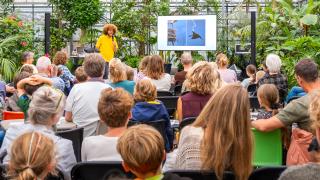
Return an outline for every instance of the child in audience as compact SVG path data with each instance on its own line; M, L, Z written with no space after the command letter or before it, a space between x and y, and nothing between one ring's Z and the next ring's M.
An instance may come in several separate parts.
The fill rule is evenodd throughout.
M65 83L65 87L67 90L69 92L73 83L75 79L75 78L71 73L69 69L67 68L66 64L68 60L68 58L67 53L66 53L62 51L58 51L55 55L53 59L53 64L57 65L60 72L61 70L61 74L59 76L64 82Z
M125 64L124 64L126 68L126 73L128 82L129 81L133 81L134 79L134 72L133 68L132 68L129 66Z
M256 83L255 82L256 80L255 76L256 72L256 67L253 65L251 64L247 66L246 69L246 73L249 78L244 79L241 84L242 84L242 85L246 90L247 88L250 84Z
M277 114L278 113L279 103L279 92L277 88L274 84L262 84L258 89L257 95L260 106L260 107L264 109L265 110L261 110L258 112L257 119L267 119Z
M32 94L39 88L45 84L52 86L52 81L48 78L43 77L38 75L34 75L23 79L17 83L17 93L19 98L17 102L18 107L24 112L25 118L26 119L28 115L27 111L28 111L31 98Z
M75 71L76 82L79 83L86 82L88 78L88 77L84 70L83 66L79 66L81 67L78 67Z
M115 58L109 62L109 78L111 82L110 85L111 86L114 88L115 88L119 87L124 89L130 93L131 94L133 94L135 83L136 82L127 80L126 68L125 66L119 59Z
M134 93L134 99L136 103L134 107L132 109L132 119L135 121L151 121L160 120L162 119L166 121L166 140L165 138L166 146L166 150L168 151L170 150L172 146L173 136L173 132L171 127L169 115L166 109L166 108L161 101L156 100L157 96L157 92L156 87L151 81L150 79L141 79L136 85Z
M121 157L116 150L116 145L118 139L126 129L128 121L131 116L131 109L133 105L133 99L131 95L127 92L121 88L117 88L113 90L109 88L102 91L99 101L98 106L98 112L101 120L107 125L108 129L106 134L97 136L92 136L85 138L82 144L82 152L81 150L82 157L82 161L121 161Z
M159 180L169 180L190 179L188 178L181 178L174 174L169 173L163 174L161 172L161 165L165 158L166 154L164 148L164 142L162 137L159 132L155 129L147 125L137 125L129 128L118 140L117 149L123 160L123 166L126 171L130 171L137 176L136 180L150 179Z
M139 71L135 80L136 82L139 81L145 77L146 77L145 72L147 66L151 58L151 56L144 56L146 57L142 57L144 58L140 61L138 69L139 69Z
M17 138L13 143L11 149L11 158L9 163L8 174L8 178L11 179L27 180L44 179L50 172L54 172L56 164L55 155L55 146L53 140L38 132L32 131L34 132L29 132L22 135Z
M261 79L264 77L265 73L266 72L261 70L256 73L256 78L255 82L257 85L260 80Z

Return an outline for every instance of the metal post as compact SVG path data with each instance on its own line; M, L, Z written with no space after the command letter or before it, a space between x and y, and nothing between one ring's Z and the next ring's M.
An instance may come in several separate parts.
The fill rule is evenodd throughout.
M254 11L252 12L251 13L251 59L250 64L256 65L256 12Z
M49 54L50 48L50 15L51 17L50 13L45 13L45 54Z

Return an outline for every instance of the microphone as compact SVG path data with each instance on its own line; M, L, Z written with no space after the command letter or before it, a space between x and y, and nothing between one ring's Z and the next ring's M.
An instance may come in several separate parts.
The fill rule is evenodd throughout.
M112 41L114 41L114 35L112 35Z

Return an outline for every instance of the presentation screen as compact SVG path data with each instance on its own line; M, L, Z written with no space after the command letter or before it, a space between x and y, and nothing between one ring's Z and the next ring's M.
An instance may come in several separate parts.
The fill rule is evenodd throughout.
M196 16L158 16L158 50L216 50L216 15L200 15Z

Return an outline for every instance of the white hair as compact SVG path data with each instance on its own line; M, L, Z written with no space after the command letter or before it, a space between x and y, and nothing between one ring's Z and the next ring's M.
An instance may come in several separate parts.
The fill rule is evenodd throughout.
M184 52L181 56L181 63L185 65L193 63L192 62L192 56L190 52Z
M266 65L270 73L278 73L280 72L281 64L282 66L281 60L279 56L275 54L269 54L266 58Z
M36 65L37 68L39 72L41 72L47 69L49 65L50 66L51 65L51 61L48 57L44 56L43 56L39 58L38 59Z

